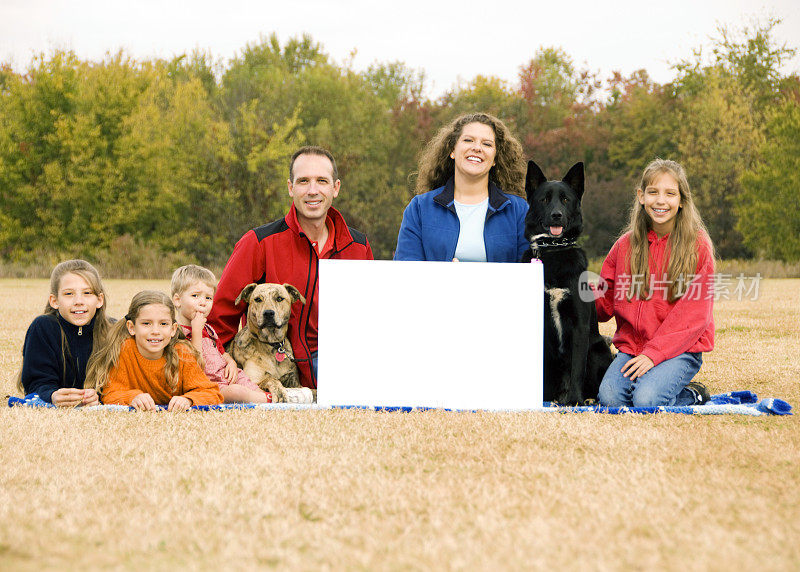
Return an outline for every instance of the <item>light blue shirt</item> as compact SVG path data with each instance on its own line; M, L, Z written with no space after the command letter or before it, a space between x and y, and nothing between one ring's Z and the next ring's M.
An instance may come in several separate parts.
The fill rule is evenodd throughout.
M488 206L488 197L481 202L476 204L464 204L454 200L455 209L460 223L460 229L454 257L460 261L469 262L487 262L484 240L484 227Z

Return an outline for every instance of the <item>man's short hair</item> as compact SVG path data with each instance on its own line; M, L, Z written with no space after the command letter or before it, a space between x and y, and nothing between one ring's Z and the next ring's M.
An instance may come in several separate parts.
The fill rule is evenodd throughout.
M302 155L314 155L323 156L329 159L332 165L333 183L339 178L336 162L330 151L319 146L304 146L296 151L291 158L289 172L290 175L289 180L294 183L293 167L296 159Z
M204 283L215 291L217 286L217 281L213 272L209 269L193 264L189 264L181 267L175 270L172 276L171 283L171 295L173 296L182 294L193 284L200 282Z

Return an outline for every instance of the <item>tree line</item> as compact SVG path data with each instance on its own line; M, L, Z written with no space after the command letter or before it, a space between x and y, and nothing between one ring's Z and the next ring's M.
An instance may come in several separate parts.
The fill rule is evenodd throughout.
M585 248L591 256L604 256L624 225L637 181L644 166L656 156L683 162L699 207L722 258L766 257L795 262L800 254L800 77L779 71L796 49L777 43L771 33L780 20L770 19L733 32L721 26L708 54L698 50L675 66L675 80L661 86L644 71L604 78L577 67L561 48L541 48L520 70L517 84L479 75L433 100L425 96L425 73L396 62L374 64L365 71L354 71L350 62L336 63L307 35L281 44L275 34L248 45L228 63L216 62L210 53L196 52L169 60L135 60L121 51L98 62L81 60L70 50L35 56L24 72L0 63L0 259L21 262L33 254L91 258L112 248L121 237L142 247L220 267L244 231L282 216L289 204L286 188L289 155L302 144L328 147L337 158L343 190L336 204L350 224L368 234L377 258L391 258L404 208L413 193L417 154L439 127L463 112L486 111L503 119L523 145L527 157L536 160L551 178L561 177L576 160L586 163L587 191L584 198Z

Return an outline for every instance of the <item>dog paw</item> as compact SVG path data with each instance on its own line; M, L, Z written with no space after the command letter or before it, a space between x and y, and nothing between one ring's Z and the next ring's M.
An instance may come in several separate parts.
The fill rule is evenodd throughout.
M316 395L313 389L305 387L291 387L289 388L285 388L286 398L288 403L301 404L305 404L314 403L316 400Z
M273 387L270 391L274 403L287 403L287 394L283 387Z

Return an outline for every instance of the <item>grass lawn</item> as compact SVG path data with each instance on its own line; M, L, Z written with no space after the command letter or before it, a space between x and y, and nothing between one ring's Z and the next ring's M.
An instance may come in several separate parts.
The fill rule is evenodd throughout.
M329 411L240 411L178 414L63 411L0 407L0 570L56 568L198 569L275 567L289 569L540 569L798 570L800 564L800 434L795 417L558 414ZM757 298L721 300L715 305L716 351L706 354L699 378L714 392L747 389L800 406L800 279L762 280ZM25 330L44 305L48 288L45 280L0 280L0 309L7 325L0 333L0 392L13 395ZM166 281L107 280L110 316L122 316L132 295L143 288L169 288Z

